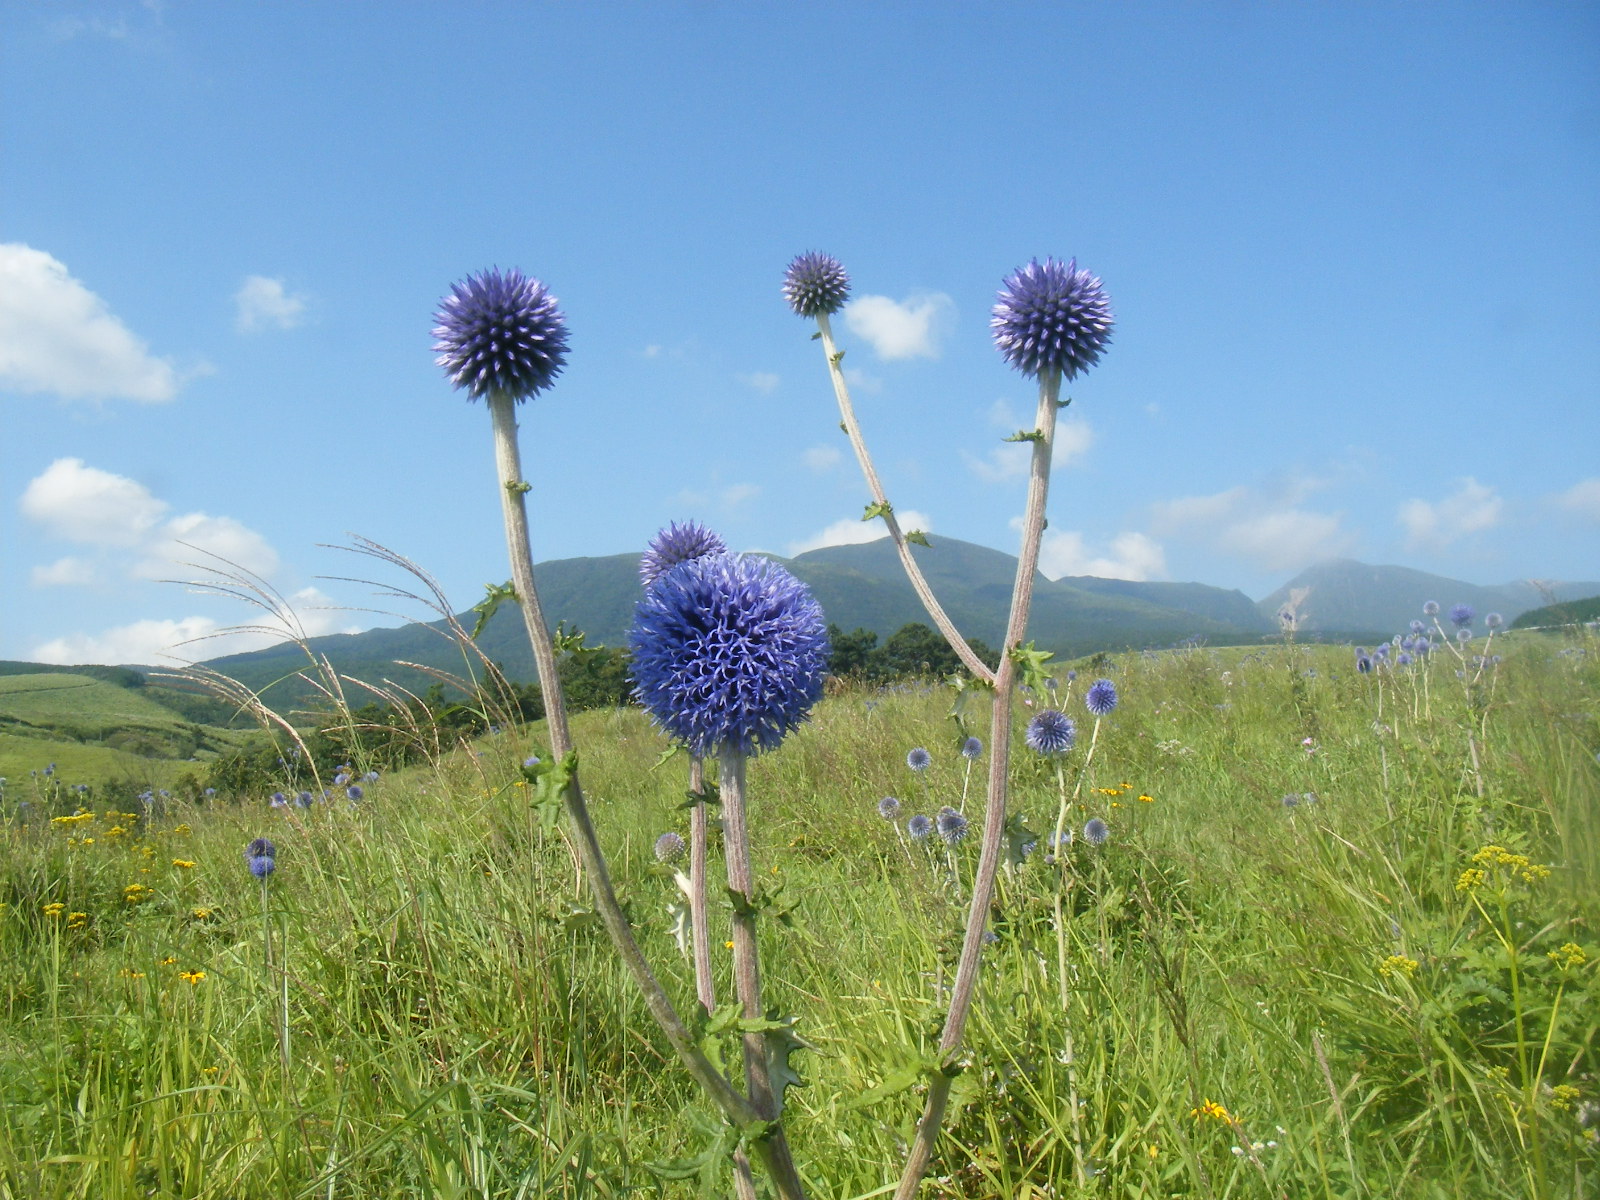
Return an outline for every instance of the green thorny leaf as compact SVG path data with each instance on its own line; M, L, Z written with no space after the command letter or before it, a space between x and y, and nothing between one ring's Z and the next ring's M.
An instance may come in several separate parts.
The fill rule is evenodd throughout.
M704 1019L699 1043L702 1050L719 1071L727 1073L726 1062L731 1035L760 1034L764 1043L777 1114L782 1113L787 1089L792 1086L805 1086L805 1081L790 1063L790 1057L798 1050L816 1051L816 1047L794 1032L798 1016L781 1017L776 1009L769 1009L765 1018L744 1018L738 1001L720 1006ZM757 1138L767 1135L771 1127L758 1123L744 1129L745 1137Z
M514 602L518 600L517 594L511 582L500 585L489 584L485 585L486 594L484 599L471 610L479 614L470 637L475 641L480 635L501 604L508 600Z
M1047 690L1047 674L1045 668L1047 663L1052 656L1051 652L1037 650L1033 642L1029 642L1009 648L1007 652L1008 657L1016 664L1019 683L1041 694Z
M644 1164L645 1168L660 1179L677 1180L700 1179L702 1194L712 1194L711 1189L716 1182L720 1167L729 1157L740 1140L740 1130L730 1125L722 1125L711 1142L702 1153L694 1157Z
M839 350L830 357L830 363L833 367L837 368L841 363L845 353L843 350Z
M504 485L507 491L515 495L524 495L531 491L532 485L528 481L514 480L508 480Z
M686 800L677 807L681 810L688 810L702 804L710 806L720 806L720 790L717 783L708 779L704 781L700 791L688 790L684 792Z
M892 507L887 501L871 503L866 506L861 521L868 521L878 517L887 517L892 511Z
M573 749L559 761L545 760L521 767L521 773L530 786L530 803L539 813L541 827L547 832L553 829L558 821L563 807L565 791L576 775L578 763L577 752Z
M799 902L784 895L784 885L781 881L777 887L769 891L759 884L755 885L753 894L749 897L737 889L730 887L724 889L727 899L724 905L740 916L755 917L766 911L783 925L791 926L793 922L793 913Z
M926 533L920 530L912 530L904 533L904 538L906 542L932 548L928 539Z
M1001 440L1009 443L1032 442L1043 442L1045 437L1042 431L1036 429L1032 430L1021 430Z
M570 654L578 657L600 653L605 647L583 645L587 634L575 627L570 632L566 628L565 621L559 623L552 637L553 648L557 653Z
M1029 847L1038 845L1038 835L1026 826L1025 819L1021 814L1013 813L1008 816L1003 832L1004 841L1003 846L1004 861L1008 866L1015 867L1021 865L1026 859Z
M842 1106L844 1111L852 1111L871 1107L900 1094L942 1073L947 1073L947 1069L936 1055L923 1057L913 1057L887 1072L879 1083L863 1092Z

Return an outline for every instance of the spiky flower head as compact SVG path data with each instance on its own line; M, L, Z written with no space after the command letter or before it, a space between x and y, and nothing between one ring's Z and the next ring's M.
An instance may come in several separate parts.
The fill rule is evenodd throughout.
M955 846L966 838L970 830L969 822L960 811L947 807L940 810L936 823L939 835L949 846Z
M729 750L751 755L776 748L807 716L821 696L830 647L822 611L806 586L779 565L759 556L718 554L683 562L656 580L636 607L629 638L636 697L660 727L694 753L704 755Z
M1110 679L1100 678L1091 685L1086 694L1084 703L1089 712L1098 717L1106 716L1117 707L1118 695L1114 684Z
M970 761L981 757L983 750L983 745L980 739L974 736L969 736L963 741L960 752L961 756Z
M357 784L350 784L346 790L347 797L351 802L359 801L363 798L364 792L363 788Z
M543 283L516 270L501 271L496 266L454 284L435 315L436 362L459 388L466 389L473 399L499 391L521 401L550 386L565 364L568 347L568 333L564 315Z
M839 260L821 252L808 252L799 255L791 261L786 270L783 291L785 299L797 315L808 318L836 313L844 306L850 291L849 277Z
M688 521L681 525L675 522L658 532L651 540L639 563L639 571L642 584L648 588L655 580L680 563L710 555L727 553L727 546L719 535L694 521Z
M1423 608L1424 615L1429 616L1436 616L1440 611L1440 605L1435 601L1430 600L1424 603Z
M913 840L920 841L925 840L933 830L934 823L928 816L919 814L911 817L907 823L907 832Z
M248 845L245 853L247 858L260 856L275 857L276 853L275 845L269 838L255 838Z
M1503 618L1501 614L1497 612L1489 612L1485 618L1485 625L1490 629L1499 629L1503 624Z
M1025 742L1032 750L1045 755L1059 755L1070 751L1074 745L1076 733L1075 723L1058 710L1046 709L1036 714L1028 724L1025 734Z
M1450 609L1449 616L1450 621L1459 628L1469 625L1474 618L1476 611L1468 604L1457 604Z
M654 843L654 853L657 860L665 864L675 864L683 858L686 848L683 838L677 832L669 831L661 834Z
M1075 259L1064 264L1048 257L1043 265L1036 258L1006 277L992 312L991 329L995 344L1007 362L1027 376L1036 377L1057 369L1068 381L1096 363L1109 341L1113 322L1109 301L1099 277L1078 268Z
M901 810L901 802L893 796L885 796L878 802L877 811L880 817L886 821L893 822L897 819Z
M255 878L264 879L275 870L275 857L270 855L258 855L247 858L248 869Z
M1087 821L1083 828L1083 835L1086 841L1093 846L1099 846L1105 843L1109 836L1109 828L1105 821L1098 817L1094 817Z
M920 773L925 771L930 767L932 759L928 749L921 747L917 747L909 751L906 757L907 766L912 770Z

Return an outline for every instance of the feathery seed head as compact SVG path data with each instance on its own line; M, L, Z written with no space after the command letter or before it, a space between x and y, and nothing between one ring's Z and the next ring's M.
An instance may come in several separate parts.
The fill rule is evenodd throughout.
M794 312L801 317L815 317L821 314L832 315L844 306L850 291L849 277L839 260L819 252L808 252L797 256L788 265L782 290L786 300Z
M782 567L758 556L716 554L683 562L658 578L638 604L629 637L636 697L659 726L694 753L704 755L731 749L749 755L772 749L803 722L821 695L829 650L822 610L805 586Z
M1008 363L1030 378L1058 369L1068 381L1097 362L1110 338L1113 321L1109 301L1099 277L1077 267L1075 259L1063 264L1049 257L1042 265L1035 259L1006 277L992 312L991 329L995 344Z
M435 315L436 362L457 387L465 389L473 399L499 390L519 402L550 386L566 363L568 336L564 314L543 283L516 270L490 268L453 285Z

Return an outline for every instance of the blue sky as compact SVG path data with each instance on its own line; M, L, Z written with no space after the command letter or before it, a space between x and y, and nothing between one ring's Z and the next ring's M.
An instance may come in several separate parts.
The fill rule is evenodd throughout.
M987 315L1002 276L1034 256L1074 257L1105 280L1119 324L1103 364L1073 384L1053 480L1045 572L1202 581L1261 595L1330 555L1401 564L1476 582L1600 576L1600 9L1592 4L221 4L0 2L0 659L151 662L237 650L238 636L171 646L256 617L247 606L180 587L199 545L257 571L295 602L312 633L394 622L355 610L394 604L332 578L378 569L320 545L368 536L418 561L462 608L507 575L487 412L452 390L431 359L432 312L455 279L494 264L544 279L568 314L573 353L558 385L520 410L538 559L637 551L668 520L701 519L739 548L786 552L860 536L865 492L838 426L821 352L778 293L790 257L817 248L845 262L858 302L837 323L862 421L895 506L932 532L1014 551L1025 481L1007 435L1027 422L1034 394L990 346Z

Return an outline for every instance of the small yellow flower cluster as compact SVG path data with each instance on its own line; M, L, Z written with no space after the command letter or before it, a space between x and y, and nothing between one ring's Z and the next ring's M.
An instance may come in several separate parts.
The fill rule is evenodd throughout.
M1580 966L1587 962L1587 956L1584 950L1575 943L1569 942L1564 944L1557 950L1547 952L1547 957L1559 967L1564 970Z
M145 973L134 969L124 967L119 972L119 977L130 979L141 979L145 977Z
M1569 1084L1560 1084L1550 1090L1550 1103L1552 1108L1562 1111L1566 1111L1572 1107L1572 1103L1580 1097L1581 1093L1577 1087Z
M182 869L190 869L197 865L195 861L175 858L171 861L173 866Z
M1207 1098L1200 1107L1191 1110L1191 1115L1197 1119L1208 1117L1223 1121L1232 1121L1232 1116L1224 1106Z
M69 913L67 926L69 930L79 930L85 928L88 923L88 917L86 913L77 911Z
M86 846L93 845L96 840L92 837L86 837L81 839L69 837L67 840L67 845L77 845Z
M1416 960L1400 955L1390 955L1378 967L1379 974L1384 977L1390 977L1398 973L1408 977L1414 976L1420 964Z
M206 972L202 970L196 970L192 971L180 971L178 977L192 986L197 984L206 978Z
M88 821L95 821L95 814L81 809L69 816L59 816L51 819L51 824L69 827Z
M65 912L66 908L65 904L61 902L50 902L42 906L42 911L45 916L53 918L59 917Z
M1456 891L1461 892L1471 892L1483 884L1487 878L1485 870L1477 868L1468 868L1462 872L1456 883Z
M124 888L124 901L130 905L137 905L143 903L155 894L154 889L140 883L133 883Z
M207 921L215 915L215 910L207 907L196 907L191 909L191 913L194 919L198 921Z
M1534 883L1550 876L1550 868L1543 865L1531 863L1527 856L1512 853L1503 847L1491 844L1485 846L1473 855L1471 860L1474 866L1486 869L1503 865L1513 874L1526 882Z
M1145 793L1140 793L1137 797L1138 801L1146 803L1154 803L1154 797Z
M106 837L111 837L124 836L128 831L120 825L115 825L106 831Z

